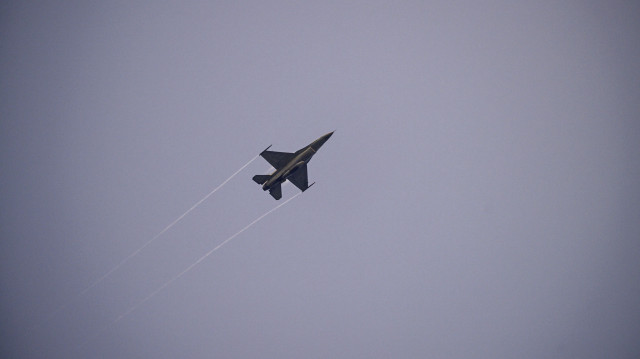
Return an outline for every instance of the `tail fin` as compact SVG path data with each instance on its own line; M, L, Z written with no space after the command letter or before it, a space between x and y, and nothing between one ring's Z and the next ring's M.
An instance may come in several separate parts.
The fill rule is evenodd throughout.
M254 181L259 184L262 185L270 178L270 175L255 175L253 178Z

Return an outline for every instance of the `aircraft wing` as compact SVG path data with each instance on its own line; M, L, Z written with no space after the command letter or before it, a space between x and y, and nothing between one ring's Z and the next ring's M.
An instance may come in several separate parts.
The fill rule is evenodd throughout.
M292 160L295 155L294 153L279 152L271 151L263 151L260 155L270 164L277 170L285 166L288 162Z
M305 164L302 166L296 171L287 178L287 179L302 191L304 191L309 187L308 184L308 180L307 165Z

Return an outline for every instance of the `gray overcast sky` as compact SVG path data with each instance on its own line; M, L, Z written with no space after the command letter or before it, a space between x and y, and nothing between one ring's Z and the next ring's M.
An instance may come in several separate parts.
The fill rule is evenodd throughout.
M637 1L280 1L178 2L85 1L3 2L0 6L0 319L0 357L18 358L640 358L640 28ZM240 235L114 325L109 324L206 253L278 203L251 181L253 174L266 172L270 166L260 158L168 231L85 295L79 293L150 239L267 146L277 151L294 151L333 129L337 131L308 166L310 178L316 185ZM298 192L293 186L285 186L283 201Z

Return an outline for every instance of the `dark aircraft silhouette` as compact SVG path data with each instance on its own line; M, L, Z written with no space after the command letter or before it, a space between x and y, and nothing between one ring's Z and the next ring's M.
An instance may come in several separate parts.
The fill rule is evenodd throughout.
M323 144L332 136L333 131L316 140L307 146L294 153L267 151L271 146L267 147L260 155L276 169L271 175L254 175L253 180L262 186L263 190L268 191L277 200L282 198L281 184L287 180L291 182L303 192L307 189L311 187L308 183L307 164Z

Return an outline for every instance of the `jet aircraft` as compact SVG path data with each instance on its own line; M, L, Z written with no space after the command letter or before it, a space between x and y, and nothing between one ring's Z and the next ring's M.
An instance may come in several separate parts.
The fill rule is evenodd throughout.
M282 198L281 184L287 180L291 182L303 192L312 186L315 182L310 185L308 183L307 164L323 144L332 136L333 132L330 132L294 153L267 151L271 146L267 147L260 155L275 168L274 173L267 175L254 175L253 180L262 186L263 190L268 191L277 200Z

